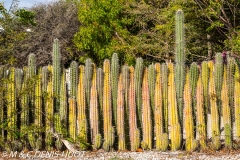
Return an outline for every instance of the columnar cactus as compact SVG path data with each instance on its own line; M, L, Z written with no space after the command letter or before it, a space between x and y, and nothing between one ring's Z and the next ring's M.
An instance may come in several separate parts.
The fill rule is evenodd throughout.
M98 68L97 71L97 87L98 97L100 112L100 116L101 116L103 109L103 70L100 68Z
M213 69L214 74L215 88L217 101L218 111L220 115L222 114L221 111L221 100L220 102L221 96L222 85L223 79L223 58L221 53L217 53L215 57L215 61L214 70ZM221 121L217 122L220 123L220 122Z
M123 87L124 89L123 83L123 79L122 74L119 75L118 88L117 105L117 126L118 142L118 150L125 150L126 148L125 135L125 131L124 127L125 123L124 124L125 120L124 117L125 119L124 113L125 115L124 106L124 92Z
M15 68L15 76L16 90L16 94L18 98L20 92L21 92L22 83L22 79L23 75L22 70L18 68Z
M86 147L85 145L87 141L87 125L86 108L86 98L85 94L86 92L84 82L85 74L85 70L84 66L80 65L79 70L79 79L78 86L77 103L78 108L77 121L78 125L77 132L78 136L80 139L80 149L86 149Z
M16 138L15 135L14 135L17 128L17 117L16 98L16 94L15 77L15 68L10 68L9 70L9 74L7 88L7 123L8 128L7 133L7 140L10 141L14 140Z
M207 114L208 114L210 109L209 106L209 92L208 94L209 90L209 72L208 63L207 61L203 61L201 67L201 78L203 86L204 103L204 109L205 113L204 113L206 118L205 121L206 123L207 121Z
M229 85L231 85L227 83L227 68L228 67L224 66L224 70L223 83L221 97L222 103L223 119L224 128L225 134L225 146L228 148L232 148L232 135L231 131L232 131L231 115L231 111L229 103L229 100L230 98L228 94L229 93L227 84Z
M68 118L69 126L69 136L72 140L73 141L75 142L76 140L76 129L77 121L76 123L77 116L76 107L77 109L76 103L76 99L74 98L69 98L69 114Z
M171 63L169 63L168 66L169 73L168 78L168 102L169 120L170 132L171 146L171 150L177 150L180 148L181 142L181 137L182 137L181 133L181 129L179 121L177 105L176 94L176 90L174 80L174 65Z
M235 94L234 95L234 115L235 119L236 135L236 139L239 140L240 140L240 115L239 117L240 113L240 75L239 68L236 63L235 75L234 84L235 85L234 90Z
M140 132L138 128L137 127L137 118L136 105L135 92L136 92L135 88L136 84L135 86L134 68L131 66L129 69L129 88L129 99L128 97L129 103L129 117L130 135L131 147L131 151L136 151L138 148L140 144Z
M155 107L154 102L155 88L156 74L155 67L152 63L150 66L149 64L148 71L148 81L149 89L150 99L150 103L152 111L154 111L154 105Z
M210 61L208 62L209 70L209 93L210 99L211 115L212 133L212 147L217 150L219 149L221 145L220 142L220 132L219 119L219 115L217 103L217 97L215 87L214 77L213 76L214 66L212 61Z
M176 91L178 111L179 113L179 118L182 124L183 118L183 91L185 75L185 42L184 23L184 14L182 10L178 10L176 13L176 21L175 32L176 44L175 55L176 55L175 59L176 63L175 70L176 75L175 78Z
M91 89L90 108L90 124L91 136L93 145L93 149L98 149L100 147L101 143L101 135L99 131L99 119L99 109L97 89L97 73L95 65L93 67L92 86ZM81 73L81 68L80 71Z
M117 123L117 105L118 89L118 84L119 68L119 61L117 53L114 53L111 60L111 83L112 95L112 99L113 115L114 124L116 127Z
M112 148L114 141L114 129L112 125L112 106L111 102L112 98L111 91L110 72L110 62L107 58L104 62L103 70L104 72L104 81L103 98L103 114L104 120L103 118L104 124L104 142L103 146L104 150L108 151Z
M84 83L83 81L85 88L86 100L86 104L89 109L90 101L91 89L92 79L93 69L93 65L92 60L88 58L87 60L86 58L85 66L85 70Z
M66 79L66 72L64 68L62 74L61 78L60 95L60 108L59 112L61 121L62 122L61 125L62 125L61 134L63 134L65 137L67 130L67 113L68 115L67 108L67 96Z
M70 96L71 98L75 98L76 100L77 95L77 91L78 75L78 63L76 61L72 61L70 65Z
M143 79L142 94L142 103L143 101L142 108L142 131L143 135L142 148L145 149L152 149L152 123L151 114L150 97L150 93L148 83L148 69L146 68L145 67Z
M48 70L48 66L44 66L43 68L42 66L42 90L43 94L46 94L47 90L48 80L49 74Z
M200 143L200 145L202 149L206 149L207 132L205 131L207 130L206 125L205 117L204 96L204 90L203 83L201 78L203 77L202 74L204 73L200 73L197 84L196 99L197 97L196 108L197 109L196 116L197 114L196 118L197 122L196 124L198 139Z
M0 87L4 89L2 89L0 91L0 124L3 124L5 119L4 108L4 95L5 91L3 90L6 88L4 84L4 75L5 69L4 67L0 67ZM4 136L4 130L1 126L0 133L1 140Z
M60 114L58 113L54 113L54 130L57 134L58 132L58 137L56 138L59 138L55 141L55 145L58 150L61 150L63 145L62 142L60 138L63 138L61 137L62 135L61 136L62 128Z
M53 92L53 85L52 76L53 70L52 66L49 65L48 67L49 73L50 74L48 83L47 88L47 98L45 110L45 118L46 132L46 136L45 140L46 148L47 150L51 150L53 146L53 142L52 133L54 128L53 127L54 113Z
M156 141L156 148L157 150L166 151L168 146L168 134L166 133L164 133L164 127L163 129L164 121L164 112L162 94L162 87L161 72L161 68L159 63L156 63L155 66L156 74L155 91L154 97L155 99L154 117L154 126Z
M199 74L198 67L197 63L195 62L193 62L190 67L190 73L189 77L190 89L192 100L191 99L192 103L193 107L192 105L193 113L194 113L193 116L194 120L196 116L195 112L196 114L196 88Z
M162 102L163 106L163 115L164 119L163 123L164 128L164 132L168 133L168 69L166 64L164 62L161 66L161 72L162 94L163 104Z
M139 127L142 127L142 123L141 125L142 119L142 114L141 110L142 106L142 90L141 92L142 84L143 68L143 59L141 58L137 58L136 63L134 76L135 86L136 101L137 113L137 122Z
M29 54L28 59L28 75L27 73L28 77L29 78L33 77L36 73L36 59L35 54Z
M226 78L227 82L228 91L227 93L229 98L229 102L230 108L234 108L234 78L235 68L235 64L236 62L234 58L230 57L228 57L227 62L227 66L226 73L227 71L226 75L227 74ZM231 117L233 118L234 113L232 109L231 112Z
M53 93L55 98L54 99L54 104L55 102L54 106L57 112L58 110L59 112L60 104L59 100L61 77L61 57L59 45L59 41L58 39L54 39L52 55L53 71Z
M189 75L189 72L187 72L186 77L186 83L184 89L184 105L185 103L184 110L184 116L185 114L184 122L184 126L186 134L186 151L194 151L197 147L197 142L194 138L194 126L192 108L192 100L191 91L190 82L190 78L193 75Z

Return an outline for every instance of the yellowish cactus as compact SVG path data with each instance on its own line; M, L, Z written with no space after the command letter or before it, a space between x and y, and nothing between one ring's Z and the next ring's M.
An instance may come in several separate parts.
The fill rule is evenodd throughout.
M179 121L177 105L176 96L176 92L174 80L174 67L173 63L169 63L168 66L169 73L168 78L168 102L169 120L170 132L171 146L171 150L177 150L180 148L181 142L181 129Z
M186 83L184 87L184 105L185 103L184 110L184 116L185 114L184 122L184 126L186 134L186 151L192 151L196 149L197 147L197 143L194 139L194 128L192 108L192 102L191 91L189 79L189 70L186 75Z
M197 100L196 108L197 110L197 118L196 116L197 124L197 132L199 141L202 149L206 149L206 141L207 137L206 132L205 113L204 108L204 99L203 84L201 80L201 72L200 75L198 79L197 86L196 96Z
M234 97L234 110L235 122L236 132L236 136L237 140L240 140L240 75L239 68L236 63L235 78L235 83L234 94L235 92Z
M76 141L76 116L77 118L76 111L76 102L75 98L69 98L69 118L68 116L69 120L69 134L70 138L74 141Z
M216 95L214 79L213 74L214 70L214 66L212 61L210 61L208 62L209 70L209 91L210 101L211 115L212 133L212 145L213 149L219 150L217 149L219 149L221 145L220 140L220 131L219 120L219 116L217 104L217 95Z

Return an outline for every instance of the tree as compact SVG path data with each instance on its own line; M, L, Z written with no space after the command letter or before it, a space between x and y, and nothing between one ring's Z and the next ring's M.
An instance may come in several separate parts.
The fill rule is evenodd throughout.
M4 8L3 3L0 3L0 23L2 28L2 32L0 34L0 64L8 64L12 65L15 61L15 46L25 38L27 33L26 34L25 28L35 25L35 23L33 19L35 15L33 12L23 9L10 10L8 11ZM18 1L14 1L12 3L16 2Z

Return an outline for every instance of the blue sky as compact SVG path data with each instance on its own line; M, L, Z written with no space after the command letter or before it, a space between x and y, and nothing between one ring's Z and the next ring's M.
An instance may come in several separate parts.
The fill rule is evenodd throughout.
M52 1L56 1L54 0L19 0L19 6L20 8L24 8L24 7L28 8L35 5L35 4L40 3L47 3ZM8 10L12 2L12 0L0 0L0 2L4 2L4 5L6 8Z

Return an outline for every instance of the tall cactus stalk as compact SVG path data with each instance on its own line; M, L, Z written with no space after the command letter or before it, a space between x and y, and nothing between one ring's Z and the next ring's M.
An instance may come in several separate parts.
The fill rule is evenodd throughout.
M72 61L70 65L70 96L71 98L75 98L76 101L77 95L77 91L78 75L78 63L76 61Z
M69 124L69 136L71 139L71 140L75 142L76 140L76 127L77 121L76 123L77 116L76 107L77 109L76 103L76 99L74 98L69 98L69 114L68 118Z
M135 81L134 68L131 66L129 69L129 88L129 117L130 135L131 147L131 151L136 151L138 148L140 144L140 132L138 128L137 127L137 117L136 106L135 91L136 93L135 86L136 88Z
M141 58L137 58L136 63L134 76L135 86L136 101L137 113L137 123L138 127L142 127L142 123L141 125L142 119L142 111L141 113L142 105L142 90L141 92L142 86L143 69L143 59Z
M17 117L16 98L16 94L15 77L15 68L10 68L9 70L9 74L7 88L7 123L8 128L7 133L7 139L8 141L12 141L16 139L17 138L15 134L17 127Z
M234 88L234 114L235 120L236 134L236 138L239 142L240 138L240 75L239 68L236 63L235 76L234 83L235 87Z
M60 95L60 109L59 111L62 128L61 126L61 134L63 134L63 136L66 136L67 132L67 113L68 115L67 108L67 96L66 79L66 72L64 68L62 74L61 78Z
M196 118L196 113L195 115L196 111L196 90L198 78L199 75L198 66L196 62L193 62L190 67L190 71L189 80L190 85L191 99L192 104L193 116L194 122Z
M176 90L174 80L174 65L171 63L169 63L168 66L169 73L168 78L168 101L169 119L170 132L171 146L171 150L177 150L180 148L181 142L181 136L182 138L181 131L181 127L179 121L177 105L176 94Z
M184 112L185 117L184 120L184 126L186 134L186 151L194 151L197 147L197 142L194 138L194 124L193 120L192 105L192 97L191 93L190 79L192 75L189 75L189 72L187 72L186 77L186 83L184 89L184 105L185 103Z
M118 125L117 124L117 105L118 89L118 85L119 69L119 61L117 53L114 53L111 60L111 82L112 96L112 100L113 114L114 126Z
M223 83L221 97L222 103L223 119L224 128L225 134L225 146L228 148L232 148L232 135L231 130L232 132L231 119L231 111L230 107L229 102L230 97L228 96L229 90L228 92L227 79L227 70L226 66L224 66L224 70Z
M209 92L208 94L209 90L209 72L208 63L207 61L203 61L201 67L201 78L203 86L203 90L204 102L204 109L205 113L204 113L206 118L205 120L205 124L207 121L207 116L210 110L209 103Z
M148 71L148 81L149 89L150 99L150 103L152 111L153 114L155 104L154 103L155 88L156 74L155 67L152 63L150 66L149 64Z
M89 109L90 103L91 87L92 82L93 66L92 60L88 58L87 60L86 58L85 67L85 74L84 78L85 76L84 82L85 88L86 100L86 104Z
M226 70L227 74L226 72L227 76L226 75L227 82L228 92L227 92L229 99L229 103L230 109L233 108L234 108L234 81L235 65L236 61L235 60L233 57L228 57L227 62L227 68ZM231 117L233 121L234 114L234 110L231 110Z
M143 127L142 128L143 132L143 136L142 147L144 149L152 149L152 123L151 114L150 97L150 93L148 83L149 80L148 75L148 69L146 68L145 67L143 79L142 94L142 103L143 101L142 108L142 123Z
M201 77L202 79L202 73L200 73L197 84L196 99L197 97L196 107L197 111L196 118L197 122L196 126L197 130L198 139L200 143L200 145L202 149L206 149L207 131L206 133L207 127L206 129L205 113L204 100L204 90L203 83Z
M124 92L123 87L124 89L123 82L123 78L121 73L119 76L118 86L118 90L117 105L117 126L118 142L118 150L124 150L126 149L125 138L125 131L124 127L125 123L124 118L125 117L124 114L125 114L124 107Z
M164 133L164 112L162 94L162 87L161 72L161 68L159 63L156 63L155 66L156 74L155 91L154 96L155 100L154 117L154 122L155 120L154 126L156 141L156 150L166 151L168 146L168 134L166 133Z
M86 108L86 104L85 87L84 82L85 74L85 70L84 66L80 65L79 70L79 76L78 89L77 102L78 108L78 112L77 116L78 124L77 132L78 136L80 139L79 144L80 142L80 149L86 149L87 137L87 125Z
M46 117L45 115L46 135L45 140L46 148L47 150L51 150L53 146L53 140L52 133L54 128L53 127L53 122L54 118L53 116L54 112L53 91L53 85L52 76L53 70L52 66L48 66L48 69L50 74L48 83L47 88L47 94L48 92L47 98L45 111Z
M100 68L98 68L97 71L97 87L98 97L100 112L100 116L103 110L103 70Z
M215 57L215 62L214 69L213 73L214 72L215 89L216 93L217 103L219 115L221 116L222 112L221 114L221 99L220 101L221 97L221 93L223 80L223 58L221 53L217 53ZM220 119L219 122L217 123L220 123Z
M104 120L103 118L104 124L104 142L103 146L104 150L109 151L112 147L114 143L114 129L112 125L112 111L111 96L112 98L111 91L110 73L110 62L107 58L104 62L103 70L104 72L104 81L103 98L103 114Z
M1 125L0 132L0 139L3 140L4 138L4 131L3 126L5 118L4 109L4 99L5 101L4 96L5 90L4 79L4 75L5 69L4 67L0 67L0 86L2 89L0 91L0 127Z
M217 96L215 88L215 84L213 74L214 69L215 69L212 61L210 61L208 62L209 70L209 93L210 99L211 115L212 133L212 145L213 149L214 149L218 150L220 147L221 146L220 141L220 132L219 119L219 115L217 103Z
M179 115L179 119L182 124L183 120L183 91L185 75L185 42L184 23L184 14L182 10L178 10L176 13L176 24L175 29L176 47L175 51L176 56L175 61L176 61L175 72L176 73L175 80L176 89L177 103Z
M91 136L93 145L93 149L98 149L101 145L101 135L99 131L99 106L98 102L97 85L97 72L95 64L93 67L93 71L92 82L90 104L90 118Z
M161 73L162 89L162 94L163 104L162 102L163 106L163 115L164 119L163 123L164 128L164 132L168 133L168 69L166 64L164 62L161 66Z
M36 144L36 149L41 149L42 147L42 135L41 131L42 127L42 90L41 90L42 88L41 83L42 69L40 68L39 67L38 72L35 88L35 109L34 113L35 115L34 119L34 123L37 128L38 129L34 132L36 132L37 138L35 142Z

